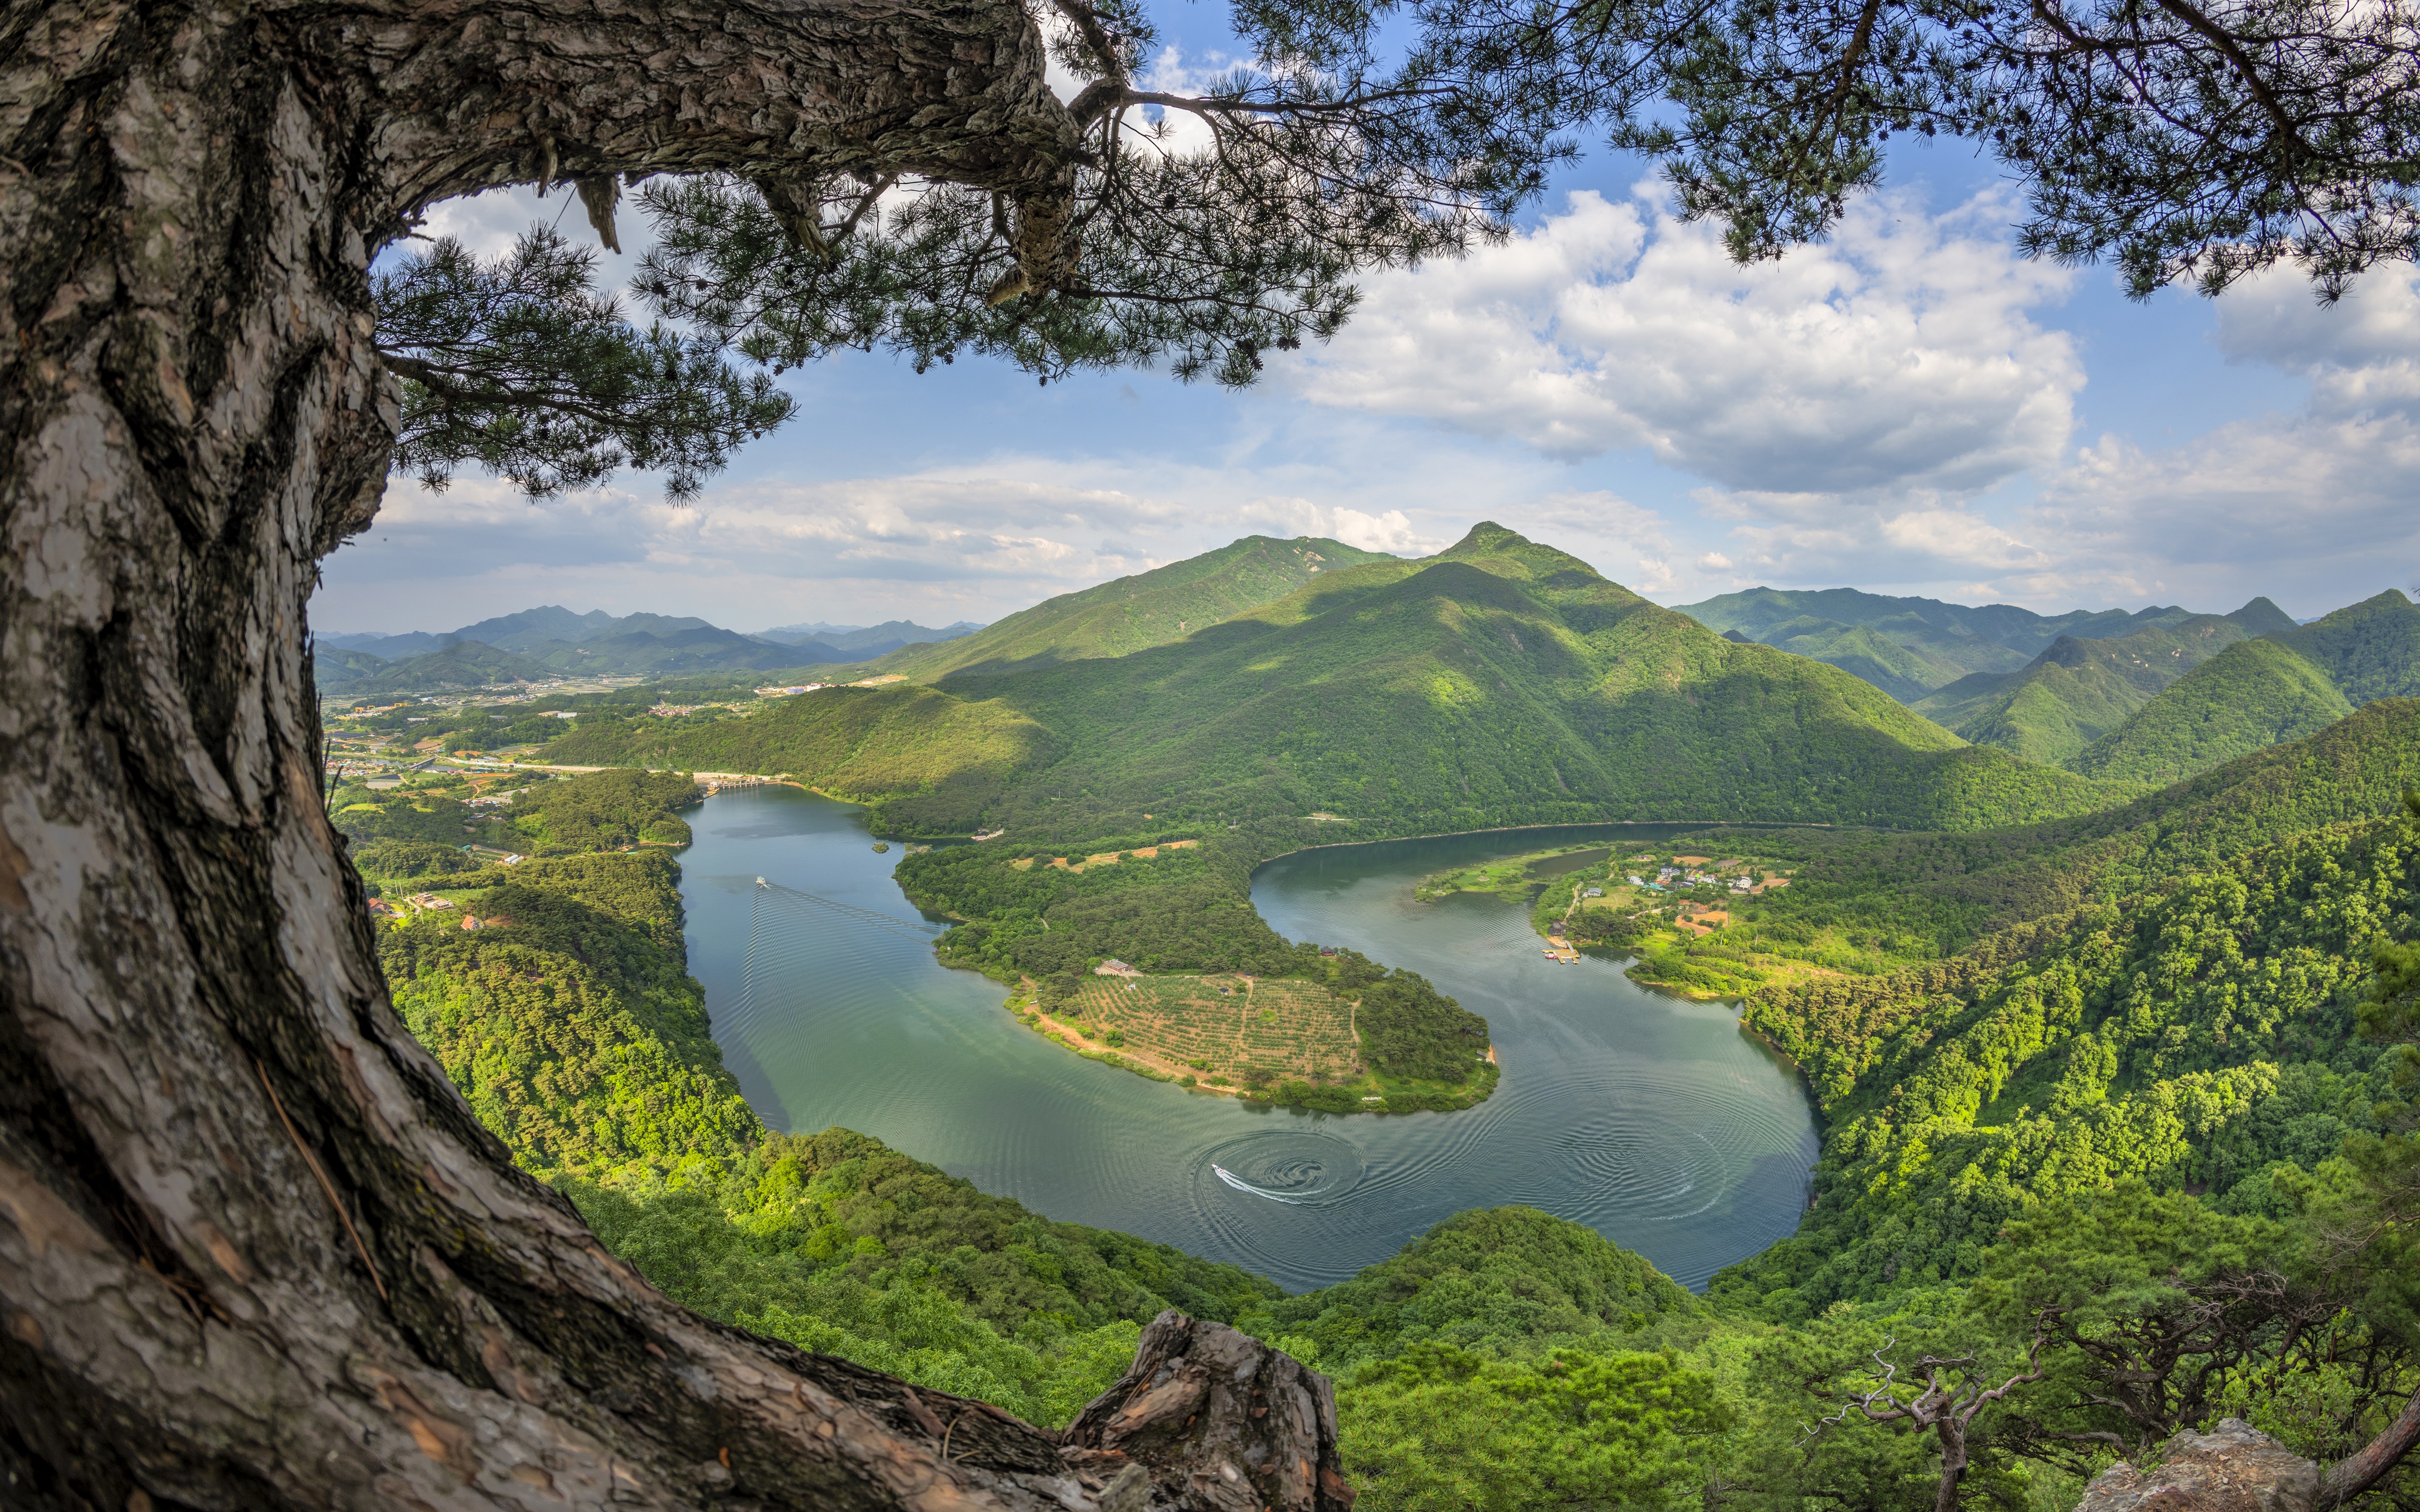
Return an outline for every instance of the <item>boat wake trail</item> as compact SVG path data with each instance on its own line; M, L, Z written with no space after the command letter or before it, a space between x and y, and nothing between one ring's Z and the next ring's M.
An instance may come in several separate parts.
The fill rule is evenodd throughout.
M1222 1166L1213 1164L1210 1168L1219 1180L1231 1188L1270 1200L1290 1205L1302 1205L1303 1199L1265 1190L1247 1182Z

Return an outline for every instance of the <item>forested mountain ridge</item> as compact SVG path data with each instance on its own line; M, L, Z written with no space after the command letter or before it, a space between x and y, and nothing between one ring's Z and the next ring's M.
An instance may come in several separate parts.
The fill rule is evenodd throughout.
M1730 641L1604 579L1575 559L1486 523L1437 558L1349 568L1179 643L1082 668L1047 669L985 679L985 691L1030 713L1066 742L1066 755L1005 796L991 824L1062 828L1074 814L1142 814L1242 818L1324 810L1362 825L1446 829L1567 819L1730 817L1863 823L1973 824L2098 805L2103 792L1961 744L1864 683L1819 663Z
M1284 595L1325 572L1391 558L1325 538L1248 536L1216 550L1050 599L952 641L906 648L882 657L870 670L929 681L954 674L984 674L1065 661L1117 656L1175 640Z
M875 687L835 687L781 701L755 716L672 728L646 716L584 715L576 729L545 747L545 762L582 765L641 764L694 770L788 774L835 796L874 802L912 803L922 811L960 818L973 830L1011 784L1049 764L1064 745L1058 734L1004 701L907 683Z
M2086 639L2063 635L2018 672L1971 674L1913 702L1912 707L1977 744L1993 745L2037 763L2062 764L2118 726L2172 683L2226 647L2249 637L2250 632L2227 616L2197 615L2109 638Z
M452 687L482 687L515 682L535 682L552 675L543 663L479 641L459 640L396 661L382 661L370 652L320 647L314 656L315 683L323 696L358 697L426 691Z
M2378 1128L2372 1109L2388 1098L2392 1056L2354 1034L2377 946L2412 937L2420 922L2420 851L2411 820L2398 815L2319 828L2038 926L2006 946L1921 972L1773 991L1752 998L1743 1020L1804 1066L1828 1119L1813 1208L1797 1235L1722 1276L1715 1294L1757 1298L1763 1313L1787 1321L1845 1298L1874 1297L1900 1280L1971 1279L2004 1223L2049 1199L2137 1178L2158 1189L2206 1192L2222 1211L2288 1211L2285 1183L2336 1154L2348 1134Z
M2379 701L2299 742L2259 750L2109 809L2029 825L1962 833L1888 834L1800 830L1755 837L1763 849L1800 856L1804 864L1792 887L1762 905L1781 917L1955 918L1947 955L1992 930L2137 893L2160 879L2211 870L2288 836L2397 812L2404 790L2420 784L2420 701ZM1733 840L1716 829L1706 836L1708 844Z
M663 735L634 726L620 745L599 728L548 748L547 759L781 772L881 808L881 822L916 833L1006 828L1020 838L1079 841L1185 825L1245 825L1325 811L1353 820L1360 836L1612 818L1781 820L1965 828L2091 810L2121 793L1962 743L1860 680L1823 664L1723 637L1605 579L1578 560L1489 523L1435 559L1376 559L1320 575L1289 594L1171 642L1119 656L945 678L931 691L872 704L856 690L803 695L765 715ZM994 734L932 748L878 771L850 769L851 732L878 705L905 730L917 719L986 726ZM990 631L934 650L975 647Z
M2337 690L2357 706L2380 698L2420 698L2420 608L2399 591L2390 589L2366 600L2337 610L2314 623L2277 634L2278 640L2326 672Z
M2388 591L2306 625L2266 633L2258 641L2228 649L2175 682L2088 747L2065 758L2062 764L2081 774L2118 780L2171 781L2264 746L2299 737L2376 699L2420 697L2420 610L2398 591Z
M2180 623L2196 616L2179 607L2071 612L2049 617L2011 605L1966 606L1925 598L1884 596L1852 589L1784 590L1760 587L1677 608L1712 627L1843 667L1909 702L1970 674L2016 672L2063 637L2084 640L2116 639ZM2225 616L2250 636L2290 630L2295 622L2263 596Z
M2248 752L2298 739L2354 712L2353 707L2323 671L2298 654L2282 638L2260 638L2236 643L2192 671L2065 764L2081 774L2118 781L2164 783L2180 779Z

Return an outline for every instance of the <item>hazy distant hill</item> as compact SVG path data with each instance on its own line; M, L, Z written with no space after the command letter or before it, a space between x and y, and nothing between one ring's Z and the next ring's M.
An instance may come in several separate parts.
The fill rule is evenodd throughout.
M1606 818L1801 820L1956 828L2082 811L2123 794L1962 742L1838 668L1724 637L1606 580L1578 560L1489 523L1435 559L1372 558L1330 572L1267 604L1143 650L943 679L933 690L856 689L802 695L759 716L675 733L633 732L657 756L706 768L794 772L825 788L884 802L893 822L936 832L1005 824L1014 835L1125 833L1144 824L1333 812L1370 826L1348 833ZM880 728L890 750L879 784L843 785L859 728ZM1199 581L1236 556L1303 545L1253 539L1188 564ZM611 761L600 726L549 749L565 760ZM918 719L935 724L931 743L908 738Z
M1791 590L1757 588L1678 608L1714 629L1738 631L1753 640L1841 667L1910 703L1973 673L2017 672L2063 637L2085 640L2115 639L2175 625L2196 616L2179 607L2070 612L2049 617L2011 605L1964 606L1933 599L1874 594L1853 589ZM2249 635L2293 628L2293 622L2266 598L2257 598L2227 617Z
M2121 781L2169 782L2271 745L2300 738L2378 699L2420 697L2420 610L2400 592L2390 591L2314 622L2232 646L2179 680L2066 764L2082 773Z
M967 636L939 644L909 647L881 658L875 670L928 681L954 673L995 673L1066 661L1121 656L1171 641L1283 596L1321 575L1361 563L1400 560L1326 539L1249 536L1208 553L1046 601Z
M543 606L440 633L321 635L317 638L318 682L323 694L414 691L464 685L462 679L484 664L476 655L430 657L470 644L526 660L499 680L541 680L548 677L614 675L658 676L721 671L777 671L851 662L878 653L852 652L814 642L784 642L721 628L701 618L638 613L617 617L597 610L579 615L558 606Z
M541 663L502 649L473 640L456 640L434 651L384 663L364 653L322 646L315 654L315 679L321 695L353 697L435 691L448 688L475 687L506 683L541 681L556 674Z
M811 645L830 652L828 661L871 660L905 646L960 639L984 627L969 621L936 629L907 621L890 621L875 626L841 626L820 624L779 626L757 632L757 638L803 649Z

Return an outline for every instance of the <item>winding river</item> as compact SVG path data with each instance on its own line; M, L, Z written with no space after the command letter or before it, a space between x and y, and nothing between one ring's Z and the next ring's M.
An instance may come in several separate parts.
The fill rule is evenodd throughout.
M856 808L771 786L713 795L690 818L697 841L683 856L690 950L729 1065L767 1122L788 1131L853 1127L1051 1217L1124 1230L1256 1271L1297 1290L1342 1280L1450 1214L1475 1207L1523 1202L1591 1226L1691 1287L1792 1230L1818 1141L1806 1098L1787 1066L1740 1031L1728 1006L1680 1001L1636 987L1609 959L1560 965L1544 957L1520 906L1476 894L1423 904L1411 896L1422 874L1592 835L1591 830L1513 831L1310 850L1268 863L1254 879L1253 900L1275 929L1419 971L1489 1020L1504 1075L1490 1101L1460 1114L1341 1117L1254 1108L1079 1059L1014 1021L996 983L938 965L929 946L939 928L921 918L890 877L899 852L876 855ZM1663 832L1622 825L1600 832L1635 841Z

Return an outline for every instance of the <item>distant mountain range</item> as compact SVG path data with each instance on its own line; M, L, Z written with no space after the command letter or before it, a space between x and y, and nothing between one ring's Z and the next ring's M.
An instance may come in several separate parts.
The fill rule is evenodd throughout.
M2221 616L2173 606L2059 614L1837 590L1752 590L1668 611L1656 609L1561 553L1491 525L1419 563L1318 538L1248 537L1200 556L1047 601L989 625L791 624L746 635L693 618L534 609L439 634L323 636L317 644L319 687L333 696L376 696L582 675L900 673L911 684L872 702L817 700L708 733L689 759L733 769L814 771L825 787L891 801L926 825L1074 819L1077 808L1140 814L1207 802L1215 814L1318 806L1365 814L1467 808L1491 823L1567 801L1575 810L1759 817L1769 779L1794 783L1838 823L1923 821L1949 827L2074 811L2312 733L2378 699L2420 697L2420 608L2394 591L2301 625L2264 597ZM1873 765L1845 767L1792 747L1748 706L1792 708L1790 726ZM620 736L585 725L559 760L613 763ZM1760 777L1745 789L1701 779L1707 766L1743 762ZM1939 760L1964 744L2019 760L2005 767Z
M1871 682L1964 739L2098 779L2163 785L2257 749L2309 734L2378 698L2420 696L2420 610L2395 591L2301 625L2264 596L2223 616L2172 607L2043 615L2009 605L1970 607L1850 590L1792 591L1759 588L1681 609L1732 639L1758 641L1831 663Z
M2309 624L2232 644L2176 679L2115 729L2063 763L2070 770L2108 779L2149 784L2166 784L2263 748L2302 738L2378 700L2420 698L2420 607L2392 589Z
M812 644L848 655L828 658L833 660L873 659L906 646L951 640L971 635L985 626L963 621L939 629L931 629L908 621L891 621L873 626L834 625L821 623L779 626L757 632L757 638L800 648Z
M1676 608L1710 627L1838 665L1909 703L1971 674L2019 672L2063 637L2080 640L2112 640L2178 625L2199 616L2180 607L2073 611L2050 617L2011 605L1963 606L1929 598L1879 595L1853 589L1791 590L1758 588ZM2252 636L2294 628L2294 621L2263 597L2226 617Z
M617 618L597 610L580 615L559 606L544 606L441 633L322 635L316 640L316 677L323 695L351 696L413 692L575 676L617 675L659 676L725 671L799 670L865 662L910 645L962 637L982 627L966 622L937 630L898 620L875 626L784 626L754 636L724 629L698 618L636 613Z

